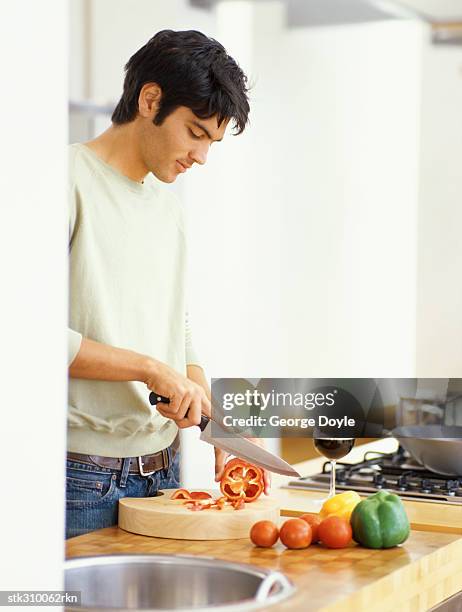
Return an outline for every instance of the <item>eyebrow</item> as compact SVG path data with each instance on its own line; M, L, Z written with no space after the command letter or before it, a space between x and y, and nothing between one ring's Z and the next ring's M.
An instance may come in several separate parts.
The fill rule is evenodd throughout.
M214 140L211 135L207 128L204 125L197 121L193 120L192 121L192 122L195 126L204 131L208 138L214 142L221 142L222 140L222 138Z

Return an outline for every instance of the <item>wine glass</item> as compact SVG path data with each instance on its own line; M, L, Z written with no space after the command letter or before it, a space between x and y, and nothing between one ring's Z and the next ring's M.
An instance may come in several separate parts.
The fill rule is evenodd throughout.
M317 452L329 459L331 468L330 473L330 487L327 499L329 499L335 495L335 488L336 480L335 475L336 461L347 455L352 449L355 442L355 438L333 438L313 437L314 444Z

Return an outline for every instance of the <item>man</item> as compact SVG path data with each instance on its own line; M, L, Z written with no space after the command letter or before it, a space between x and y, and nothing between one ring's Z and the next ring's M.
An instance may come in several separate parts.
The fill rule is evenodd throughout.
M210 394L205 376L193 349L185 299L185 240L182 211L175 197L161 183L170 183L196 163L203 166L212 143L221 141L231 120L239 135L247 125L249 109L245 74L219 43L196 31L160 31L127 62L123 93L112 117L112 126L92 141L70 146L70 268L69 397L66 514L66 538L117 523L118 499L125 496L154 496L159 488L179 487L178 429L198 425L202 413L210 415ZM170 404L160 403L154 411L148 401L149 389L170 399ZM218 482L223 470L226 454L215 448L215 474ZM266 493L270 485L266 475Z

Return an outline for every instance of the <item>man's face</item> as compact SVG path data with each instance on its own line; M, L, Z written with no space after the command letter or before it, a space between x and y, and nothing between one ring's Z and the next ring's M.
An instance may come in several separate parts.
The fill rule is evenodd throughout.
M168 183L175 181L178 175L183 173L195 163L203 165L206 161L208 152L212 143L223 138L228 123L225 119L219 128L216 116L206 119L200 119L187 107L182 106L167 116L161 125L154 125L151 118L143 118L140 127L140 152L147 170L152 172L159 180Z

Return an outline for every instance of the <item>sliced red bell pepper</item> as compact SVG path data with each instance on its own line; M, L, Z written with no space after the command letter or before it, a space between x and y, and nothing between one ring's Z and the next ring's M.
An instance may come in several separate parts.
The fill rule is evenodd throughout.
M232 501L236 501L241 499L245 502L253 502L262 494L264 487L263 473L260 468L238 458L234 458L225 465L224 472L220 484L220 488L223 495L228 499Z
M174 492L170 498L171 500L180 499L188 499L188 500L192 499L191 495L189 491L185 489L178 489L178 490Z
M197 500L212 499L212 495L205 491L193 491L191 492L185 489L179 489L171 496L170 500L180 499Z

